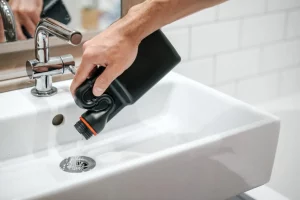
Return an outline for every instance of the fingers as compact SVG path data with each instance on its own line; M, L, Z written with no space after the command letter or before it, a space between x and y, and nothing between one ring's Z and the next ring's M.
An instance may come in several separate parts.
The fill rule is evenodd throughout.
M71 85L70 88L70 90L73 96L75 95L75 92L78 87L86 80L90 72L96 66L90 63L83 59L75 75Z
M122 73L116 69L118 69L118 68L114 66L108 66L104 71L97 79L94 85L93 92L94 95L97 96L101 96L109 86L114 80L115 79Z
M37 17L33 17L32 20L35 26L36 27L40 20L40 16L35 16Z
M95 53L97 52L95 48L91 47L89 47L84 53L82 57L82 61L79 67L71 85L70 89L73 96L74 96L75 92L75 91L87 78L90 74L90 73L94 68L97 64L102 65L102 63L98 61L100 60L104 60L104 59L101 54L102 53Z
M23 26L25 27L29 34L33 37L35 33L36 27L40 19L40 17L41 9L33 4L33 2L22 2L24 1L18 2L12 1L11 3L11 7L15 15L17 26L18 39L26 39L21 28Z
M20 17L19 14L19 7L18 3L15 3L15 1L10 1L11 8L13 11L15 19L16 31L17 35L17 39L20 40L25 40L27 39L23 33L21 26L20 20L19 17Z
M42 10L41 10L37 8L35 9L37 10L27 10L25 13L24 11L24 15L26 15L30 18L31 22L32 25L33 23L34 27L34 31L36 26L39 22L40 21L40 17ZM24 24L25 26L25 23Z
M4 29L1 17L0 15L0 43L4 42L5 40Z
M33 38L34 34L35 36L36 24L26 15L21 16L23 17L22 23L28 32Z
M16 25L16 29L17 35L18 40L26 40L27 39L23 33L21 26L21 25L18 20L17 17L15 21Z

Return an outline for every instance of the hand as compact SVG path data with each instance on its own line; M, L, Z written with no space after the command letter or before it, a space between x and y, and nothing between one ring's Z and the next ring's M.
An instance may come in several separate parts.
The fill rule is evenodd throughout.
M87 78L90 74L93 69L98 65L106 68L102 74L98 77L95 83L93 90L93 94L96 96L101 96L112 82L116 78L124 72L127 68L131 66L135 59L137 55L139 41L136 41L130 37L125 32L125 28L120 27L117 22L107 29L92 39L86 42L83 46L83 51L82 61L72 83L71 88L70 88L73 95L74 95L76 88L82 84Z
M10 0L9 3L14 13L15 20L16 22L16 26L17 36L19 40L24 40L26 39L25 35L24 35L21 27L24 26L28 32L31 36L34 36L35 32L36 26L40 20L40 15L42 11L43 7L43 0Z
M2 19L0 14L0 43L4 42L5 40L4 29Z

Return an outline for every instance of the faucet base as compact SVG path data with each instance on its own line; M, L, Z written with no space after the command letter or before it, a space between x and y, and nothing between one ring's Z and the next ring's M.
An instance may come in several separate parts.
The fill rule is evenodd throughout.
M35 88L34 87L31 91L31 94L37 97L49 97L54 95L57 94L57 88L53 87L52 86L51 90L44 92L39 91Z

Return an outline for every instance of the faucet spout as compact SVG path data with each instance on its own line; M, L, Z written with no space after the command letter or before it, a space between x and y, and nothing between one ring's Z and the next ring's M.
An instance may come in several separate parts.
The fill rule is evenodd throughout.
M5 0L0 0L0 15L2 18L3 23L4 27L4 32L6 39L7 42L12 42L17 41L17 38L15 21L13 13L7 1Z
M79 31L73 30L65 26L65 25L50 18L43 18L45 19L41 19L37 26L35 35L35 39L36 59L44 63L48 62L49 58L49 34L51 34L69 43L70 44L75 46L80 44L82 39L82 35Z

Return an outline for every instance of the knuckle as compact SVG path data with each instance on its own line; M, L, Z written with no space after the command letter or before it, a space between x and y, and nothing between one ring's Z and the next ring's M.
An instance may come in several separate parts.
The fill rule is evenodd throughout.
M19 15L20 15L20 10L17 8L12 8L13 13Z
M29 10L27 10L27 14L31 15L35 15L36 13L36 11L31 9Z
M31 15L35 13L35 10L34 10L30 8L31 9L27 8L21 8L17 11L21 14L24 15Z
M89 59L94 57L95 55L94 51L92 51L94 50L90 48L86 48L83 54L83 59Z
M83 50L87 49L89 45L89 42L85 42L83 45Z
M21 14L26 14L27 13L27 9L23 8L21 8L17 11Z
M105 86L109 84L110 82L109 78L106 76L101 76L98 78L97 85L100 86Z

